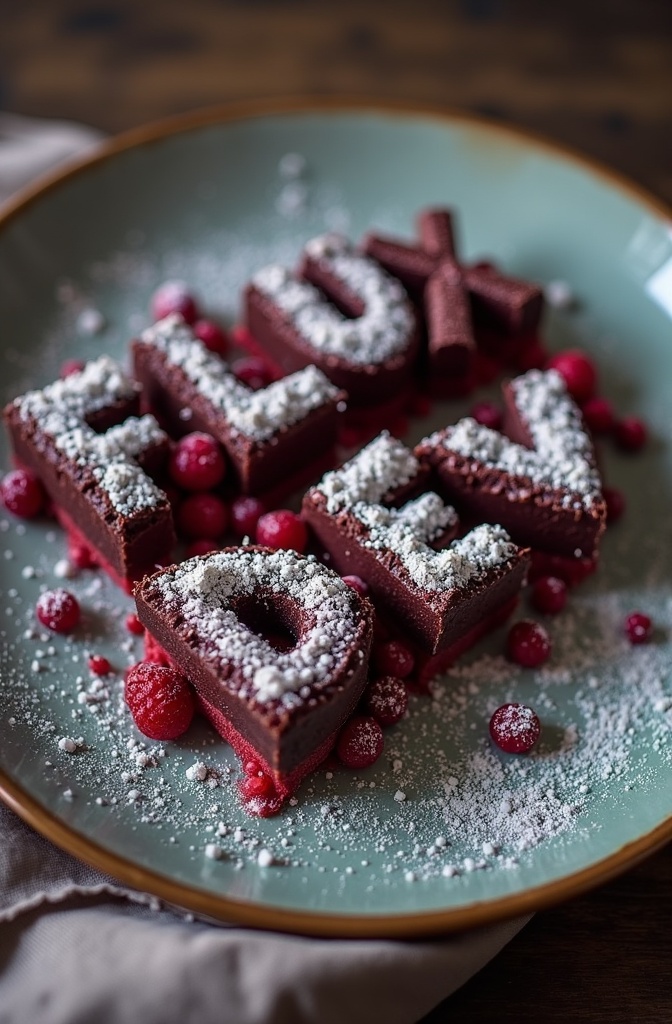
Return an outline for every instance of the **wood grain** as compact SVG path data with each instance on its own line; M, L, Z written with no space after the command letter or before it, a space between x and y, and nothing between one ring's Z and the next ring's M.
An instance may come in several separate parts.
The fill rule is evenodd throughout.
M613 166L672 203L672 3L668 0L570 0L549 5L533 0L367 0L345 0L327 6L304 0L103 0L31 0L0 0L0 106L21 113L72 118L114 133L166 115L232 99L293 94L357 94L450 105L539 131ZM550 1024L668 1024L672 1019L672 846L620 879L554 910L543 912L481 973L423 1020L423 1024L544 1021Z

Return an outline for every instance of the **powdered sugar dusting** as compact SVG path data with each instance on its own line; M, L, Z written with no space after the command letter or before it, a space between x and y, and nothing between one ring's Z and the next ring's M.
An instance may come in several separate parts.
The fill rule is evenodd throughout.
M169 364L181 368L187 377L210 403L224 415L231 426L242 435L261 441L271 438L282 428L297 423L325 403L335 399L338 392L321 371L312 365L304 368L255 392L240 382L220 357L208 350L179 315L174 314L158 322L143 332L140 340L152 345L164 352Z
M392 437L387 431L383 431L342 467L324 475L318 486L319 491L327 498L327 510L331 513L350 507L356 502L378 503L393 489L410 483L420 471L420 463L411 450L400 441Z
M168 608L179 612L183 621L176 629L201 649L204 658L225 680L235 666L243 678L242 696L252 695L261 702L282 698L287 707L299 704L313 695L313 688L328 684L348 655L361 620L350 588L333 572L311 557L303 557L291 551L262 552L239 549L191 559L155 578L150 587L159 591ZM233 607L235 600L241 596L290 599L307 614L300 638L292 649L281 653L241 621ZM303 696L303 687L311 688Z
M325 301L319 290L307 282L298 280L291 271L277 264L269 265L256 272L252 280L256 288L274 301L281 310L291 319L300 335L312 346L322 352L338 356L356 364L379 364L405 350L416 328L415 316L402 285L371 259L358 252L348 240L337 234L327 234L311 240L305 247L306 254L317 261L340 281L364 306L364 314L354 319L345 318L332 304Z

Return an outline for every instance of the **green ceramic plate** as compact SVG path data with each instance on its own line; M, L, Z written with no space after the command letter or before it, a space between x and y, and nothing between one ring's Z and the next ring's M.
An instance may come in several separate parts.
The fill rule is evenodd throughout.
M32 610L41 586L53 586L65 550L62 535L47 523L0 522L0 549L3 695L0 713L0 788L9 804L51 839L118 877L195 911L269 927L339 935L423 934L484 922L547 904L607 878L672 836L672 684L669 673L672 590L668 521L672 483L669 404L672 373L672 224L661 206L609 174L534 139L461 117L368 107L299 104L208 112L134 134L105 146L99 156L27 195L0 219L0 309L3 400L54 378L63 359L109 352L123 357L129 337L147 322L148 296L167 277L186 278L211 313L235 320L241 287L253 270L270 260L294 261L304 239L329 228L358 237L371 226L410 237L415 211L429 204L449 204L459 211L460 247L467 258L492 255L512 273L569 285L577 302L551 311L544 331L550 348L583 345L597 360L603 393L622 411L645 416L652 436L643 455L627 457L605 442L600 452L607 481L627 493L627 514L606 536L600 572L573 593L567 611L547 624L555 642L552 660L539 672L517 670L503 659L501 630L438 684L433 699L413 698L409 718L387 733L385 756L368 772L322 771L302 786L296 805L266 822L246 818L238 805L232 752L202 723L180 743L143 747L123 706L121 671L140 651L122 624L131 603L90 571L67 583L81 598L85 624L73 640L39 635ZM518 759L495 752L486 737L489 714L508 698L532 703L544 721L543 741L535 755ZM622 619L634 608L650 614L657 625L652 643L633 648L623 636ZM86 651L106 653L117 671L97 690L86 667ZM414 438L462 413L464 403L436 407L430 420L411 425ZM82 742L74 754L58 746L63 737Z

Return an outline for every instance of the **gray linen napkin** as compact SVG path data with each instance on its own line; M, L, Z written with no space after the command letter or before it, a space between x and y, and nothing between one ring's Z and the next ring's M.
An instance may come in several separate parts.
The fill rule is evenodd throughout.
M133 1020L148 1024L340 1024L412 1024L488 962L526 924L527 917L437 941L416 942L309 939L194 921L191 915L165 907L153 897L129 889L62 852L22 823L13 813L0 804L0 1024L126 1024ZM0 202L23 183L94 143L100 137L89 129L57 122L38 122L0 113Z

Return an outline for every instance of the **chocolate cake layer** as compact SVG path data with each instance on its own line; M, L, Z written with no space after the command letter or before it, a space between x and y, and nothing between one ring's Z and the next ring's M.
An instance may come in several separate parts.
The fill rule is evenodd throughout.
M292 552L250 547L232 548L190 560L148 577L135 589L138 617L171 659L183 671L206 703L224 716L245 744L251 744L269 768L280 793L287 782L338 730L357 704L365 685L373 627L373 606L348 587L336 574L313 559Z

